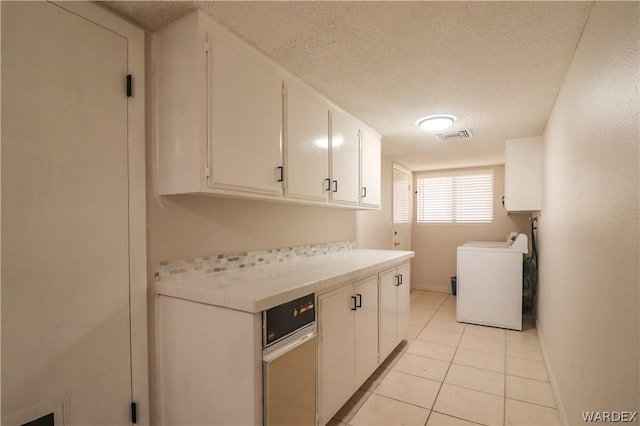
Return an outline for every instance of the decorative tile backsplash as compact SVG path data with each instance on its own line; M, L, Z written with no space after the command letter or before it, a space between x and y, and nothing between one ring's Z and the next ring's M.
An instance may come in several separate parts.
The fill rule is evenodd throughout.
M250 267L292 260L299 258L350 250L355 248L355 241L342 241L336 242L308 245L271 249L266 250L214 255L188 259L159 262L154 271L154 277L156 281L181 277L187 277Z

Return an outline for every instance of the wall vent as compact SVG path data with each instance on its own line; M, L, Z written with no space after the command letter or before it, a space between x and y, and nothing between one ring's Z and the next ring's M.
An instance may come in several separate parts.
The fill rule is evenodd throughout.
M436 138L440 140L444 141L452 139L466 139L472 137L472 133L470 129L462 129L464 130L445 132L435 134Z

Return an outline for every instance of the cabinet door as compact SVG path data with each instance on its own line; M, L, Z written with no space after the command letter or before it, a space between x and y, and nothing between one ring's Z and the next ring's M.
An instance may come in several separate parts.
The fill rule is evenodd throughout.
M282 191L279 168L282 164L281 137L282 119L282 81L279 76L244 46L210 34L210 44L208 56L209 96L209 186L218 188L275 195L281 195Z
M335 203L351 205L358 205L360 188L359 177L359 127L357 122L353 119L338 111L332 111L331 118L332 137L331 138L331 201Z
M379 344L380 360L385 359L392 351L395 347L397 343L397 286L396 269L394 268L380 274L379 283L380 300L379 337Z
M378 362L378 285L377 276L374 276L354 283L354 289L357 300L357 309L355 315L355 386L358 387L363 384L372 372L377 368Z
M323 424L327 422L352 394L354 389L354 310L353 287L349 285L334 292L318 297L318 321L320 341L318 373L320 390L319 401L320 423Z
M541 137L532 137L530 138L512 139L506 141L505 160L505 208L509 211L535 211L541 209Z
M289 197L318 201L327 201L329 188L329 112L328 105L320 98L311 92L292 84L287 84L285 96L285 195Z
M405 263L397 267L397 272L400 277L401 284L397 288L397 341L398 343L405 338L408 328L410 320L410 263Z
M208 145L207 133L209 120L206 110L208 99L206 91L207 75L207 54L204 48L207 33L203 25L204 15L199 12L186 16L153 35L151 48L153 57L153 93L154 105L153 120L156 154L154 160L157 171L157 189L159 195L163 195L196 192L207 189L205 170L209 160L206 154Z
M363 128L361 131L361 184L360 205L365 206L379 208L381 203L381 144L380 137L369 129Z

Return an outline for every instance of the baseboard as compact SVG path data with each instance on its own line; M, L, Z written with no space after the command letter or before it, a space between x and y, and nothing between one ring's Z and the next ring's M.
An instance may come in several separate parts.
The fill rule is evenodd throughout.
M538 319L536 317L536 327L544 363L549 377L550 383L556 404L559 417L560 420L563 425L568 425L568 422L562 399L560 395L554 373L551 364L549 360L545 346L543 337L543 333Z
M451 287L445 286L420 285L416 285L412 284L412 290L432 291L435 292L451 293Z

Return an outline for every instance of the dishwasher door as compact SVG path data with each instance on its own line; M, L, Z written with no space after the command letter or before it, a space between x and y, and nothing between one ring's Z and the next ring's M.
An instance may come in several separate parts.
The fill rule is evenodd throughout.
M315 324L263 351L264 426L291 425L301 426L305 425L312 426L316 425L316 354L317 336Z

